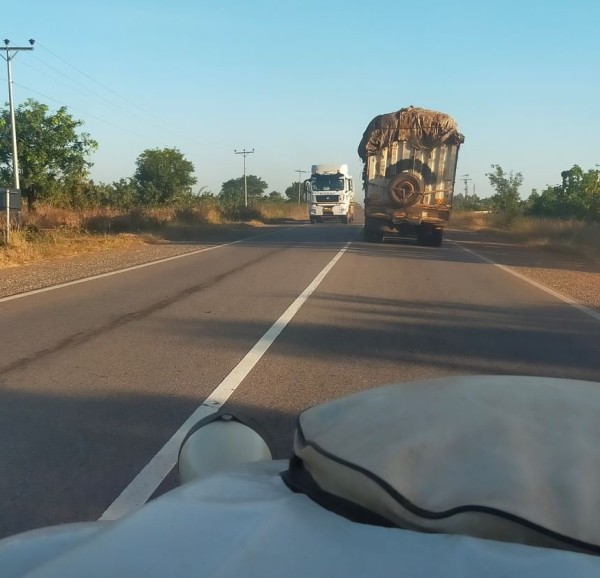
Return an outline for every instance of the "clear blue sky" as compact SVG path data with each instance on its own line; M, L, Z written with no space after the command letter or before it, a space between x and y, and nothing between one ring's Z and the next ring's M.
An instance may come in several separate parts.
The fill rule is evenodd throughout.
M1 34L15 45L26 45L29 38L36 39L35 51L19 54L12 63L16 104L31 97L55 109L64 104L99 144L91 176L106 183L134 175L136 157L147 148L177 147L194 164L199 184L217 194L223 181L242 175L242 159L233 149L256 149L247 159L247 172L264 178L272 190L282 191L313 163L347 162L358 179L362 168L356 150L365 127L375 115L414 105L452 114L466 138L459 157L458 176L468 173L480 197L492 194L485 174L493 163L524 174L522 196L560 181L560 172L576 163L588 170L600 162L600 2L596 0L445 1L357 0L249 1L157 0L33 0L11 3L3 8ZM0 101L7 101L6 70L0 67Z

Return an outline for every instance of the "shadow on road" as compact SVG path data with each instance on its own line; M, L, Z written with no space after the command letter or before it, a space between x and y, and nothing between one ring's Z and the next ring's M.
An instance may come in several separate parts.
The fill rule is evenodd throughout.
M0 397L0 538L33 528L74 521L90 521L98 519L101 514L158 451L203 400L175 397L145 395L89 398L33 394L1 389ZM275 409L248 410L237 405L227 409L253 415L267 425L276 439L279 426L291 431L296 416L283 414ZM288 457L291 450L288 437L284 445L280 439L277 445L278 457ZM178 484L174 472L156 493L160 494Z
M375 368L379 363L419 366L443 373L523 374L593 380L600 380L600 369L598 365L598 321L579 315L565 305L518 308L444 302L373 298L320 292L312 295L310 320L298 316L272 348L282 358L310 360L311 365L319 360L328 361L333 367L350 363ZM229 322L213 319L178 319L155 329L186 336L191 344L197 339L199 346L205 334L231 340L233 335L243 340L262 331L257 323ZM323 317L323 322L313 321Z

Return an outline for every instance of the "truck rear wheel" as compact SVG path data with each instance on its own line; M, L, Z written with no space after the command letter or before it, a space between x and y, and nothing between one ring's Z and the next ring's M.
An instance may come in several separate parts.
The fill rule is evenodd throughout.
M430 226L426 225L421 225L418 231L417 236L417 241L418 245L423 246L428 246L439 247L442 245L443 235L443 229L438 228L434 228Z
M383 236L381 232L375 230L363 228L363 237L364 241L374 243L381 243L383 240Z
M378 238L378 232L371 229L363 228L363 240L367 242L379 242L381 238Z
M438 247L442 246L443 236L443 230L441 229L433 229L431 232L430 242L431 240L431 246Z

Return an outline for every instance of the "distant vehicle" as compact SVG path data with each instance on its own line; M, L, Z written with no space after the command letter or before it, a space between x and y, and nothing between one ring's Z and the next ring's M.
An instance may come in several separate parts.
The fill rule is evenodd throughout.
M351 223L353 219L353 203L354 193L353 180L349 172L348 165L318 164L311 167L311 177L305 181L305 188L310 222L315 223L325 221L339 220L343 223Z
M450 217L459 147L464 141L464 136L458 132L455 121L446 114L412 106L393 113L376 116L369 124L364 133L358 149L358 154L364 163L363 180L365 195L365 211L364 240L371 242L381 242L385 236L416 236L419 245L442 246L443 231Z

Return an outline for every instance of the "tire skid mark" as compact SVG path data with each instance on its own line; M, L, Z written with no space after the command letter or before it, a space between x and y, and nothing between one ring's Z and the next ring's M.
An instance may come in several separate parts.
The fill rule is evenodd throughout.
M280 252L293 248L295 243L269 252L236 268L216 276L209 280L189 287L168 298L159 301L136 311L118 317L103 325L87 331L78 332L63 339L52 346L38 351L30 355L18 359L0 368L0 373L4 374L22 369L28 365L59 352L86 343L95 338L127 324L144 318L168 307L173 304L194 294L211 288L232 275L239 273L263 261Z

